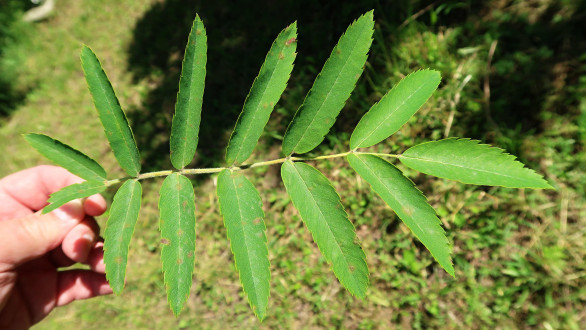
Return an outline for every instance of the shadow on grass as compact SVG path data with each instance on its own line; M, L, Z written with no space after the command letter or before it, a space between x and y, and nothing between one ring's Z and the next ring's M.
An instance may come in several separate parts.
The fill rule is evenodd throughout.
M128 67L133 74L136 82L146 80L155 85L140 108L130 109L129 113L147 169L170 164L161 164L162 155L169 154L168 139L170 132L170 123L174 107L184 48L193 18L197 12L204 22L208 36L208 62L198 149L195 162L197 167L214 167L222 164L226 144L250 87L273 40L281 30L294 21L298 20L298 54L289 86L281 103L287 110L283 116L273 113L272 121L278 120L279 134L283 134L290 120L339 37L351 22L362 14L374 8L378 20L391 10L389 6L383 9L376 1L368 1L341 3L305 0L287 1L233 1L228 4L221 2L168 0L154 5L136 24L133 41L130 45Z
M195 162L197 167L213 167L221 165L229 136L251 85L274 38L286 26L297 19L299 32L298 55L288 89L280 103L287 111L273 114L271 121L277 121L276 134L282 134L338 38L352 20L370 9L375 9L376 27L384 38L398 42L403 38L411 38L406 29L398 28L405 20L423 9L424 14L416 18L421 22L429 21L428 14L439 7L430 6L431 1L401 1L390 3L373 0L347 3L304 0L298 1L234 1L228 4L218 2L168 0L156 4L137 22L129 52L128 66L136 82L145 81L152 87L140 107L128 110L145 163L145 170L170 166L168 140L185 44L195 13L199 13L208 31L208 61L199 144ZM515 154L519 154L518 143L543 129L547 110L562 116L569 109L568 104L577 103L579 98L571 87L576 84L578 77L573 70L579 56L586 52L584 16L585 1L576 2L574 13L570 17L560 16L563 8L560 1L554 1L535 18L530 19L531 8L514 14L507 6L495 11L494 1L484 2L451 1L454 10L440 12L437 22L429 25L429 30L437 32L440 26L461 26L465 32L457 48L486 43L486 39L499 40L490 75L490 110L483 114L464 114L458 124L464 128L466 136L491 142L495 140ZM332 132L350 132L371 102L366 102L373 91L368 86L357 89L352 95L356 109L345 109ZM368 62L380 63L385 61L375 42Z
M495 138L512 152L517 154L521 152L518 143L523 140L541 132L548 127L547 122L551 117L571 115L582 96L577 94L576 86L579 78L580 56L586 52L586 25L583 21L586 17L586 1L575 1L570 9L560 1L553 1L538 14L532 13L532 8L516 13L506 8L501 12L493 11L487 3L484 7L473 8L464 24L468 29L467 38L471 40L488 37L498 42L490 74L490 107L484 116L470 117L463 125L468 127L469 136L489 140ZM564 16L564 11L573 11L572 15Z

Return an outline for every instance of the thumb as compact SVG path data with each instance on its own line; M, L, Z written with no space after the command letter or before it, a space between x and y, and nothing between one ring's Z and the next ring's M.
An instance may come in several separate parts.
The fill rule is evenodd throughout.
M25 262L39 257L59 246L67 234L73 227L84 219L85 215L82 202L78 199L70 202L47 214L43 214L39 211L24 218L18 219L13 219L0 222L0 261L0 270L13 269Z

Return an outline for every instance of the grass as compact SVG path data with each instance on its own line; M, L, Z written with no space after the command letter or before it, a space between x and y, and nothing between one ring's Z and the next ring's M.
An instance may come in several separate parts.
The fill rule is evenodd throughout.
M277 327L282 328L442 328L512 328L516 327L581 328L586 324L586 263L586 197L586 161L584 129L586 84L585 41L580 35L584 1L487 1L482 5L464 1L450 1L441 6L405 1L390 6L373 0L354 4L326 4L319 8L310 1L277 4L261 1L242 11L243 1L236 1L233 8L194 1L121 1L83 2L60 0L52 18L28 27L27 41L11 44L1 56L20 64L12 88L29 92L0 123L0 156L0 176L45 162L19 135L28 132L42 132L73 145L101 162L112 178L122 175L106 143L81 72L79 53L82 44L88 44L98 54L132 123L147 170L168 168L168 134L175 98L182 51L190 22L197 10L208 28L210 49L200 144L194 166L219 166L228 138L248 89L274 36L287 24L299 19L299 53L290 83L253 157L258 160L278 157L282 134L342 30L359 14L375 7L377 30L366 70L344 112L316 154L347 151L350 133L362 114L405 74L424 66L442 71L443 81L437 93L408 124L383 144L375 150L399 152L419 142L451 136L473 137L505 148L548 178L558 191L539 191L467 186L455 182L431 178L405 169L440 215L454 249L456 280L449 277L385 204L340 159L314 164L333 181L350 215L367 256L372 282L364 302L353 298L337 282L288 199L280 180L278 167L251 169L248 176L261 192L265 207L272 280L268 315L262 325L253 317L240 286L219 212L213 177L195 177L197 204L197 238L196 265L191 296L183 313L176 320L167 306L160 268L157 199L161 180L145 182L143 207L131 246L124 294L78 302L58 309L36 327L44 329Z

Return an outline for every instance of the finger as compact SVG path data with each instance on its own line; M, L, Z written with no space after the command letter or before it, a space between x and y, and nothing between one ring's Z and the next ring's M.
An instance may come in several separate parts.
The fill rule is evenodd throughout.
M68 267L71 266L76 263L76 262L71 259L66 255L61 247L56 247L58 248L53 249L48 255L50 261L53 267L58 268ZM25 266L20 266L23 267Z
M84 209L87 215L92 216L98 216L104 213L107 207L107 204L105 200L101 195L97 194L92 196L91 196L85 200L84 205Z
M86 261L86 264L89 265L90 269L95 272L100 273L105 273L104 255L103 246L103 242L97 242L94 246L90 252Z
M46 206L48 197L53 193L68 185L83 182L83 180L64 169L56 166L43 165L21 171L8 176L0 180L0 190L9 196L15 202L35 211L39 210Z
M11 270L25 262L39 257L59 246L69 231L84 219L85 216L82 205L80 200L74 200L47 214L42 214L38 212L21 219L13 219L0 222L0 266L0 270Z
M88 299L93 297L113 293L106 279L104 274L100 274L87 270L69 270L69 271L58 272L58 290L56 296L56 306L62 306L68 304L76 300Z
M99 227L96 221L91 217L86 217L83 221L76 225L68 232L63 240L61 248L66 256L70 259L76 262L83 263L85 262L99 235Z

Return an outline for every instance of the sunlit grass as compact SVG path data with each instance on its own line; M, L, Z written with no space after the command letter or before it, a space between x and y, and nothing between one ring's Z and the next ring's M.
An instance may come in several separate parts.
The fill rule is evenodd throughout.
M573 118L546 108L540 133L528 134L521 129L496 133L478 128L485 117L484 82L491 38L471 36L468 26L427 26L425 18L412 22L393 35L379 34L375 39L364 77L333 131L320 148L319 153L340 153L348 149L349 127L400 78L414 69L426 67L442 71L443 82L436 94L411 121L388 141L376 147L378 152L399 152L419 141L474 134L488 142L501 141L515 133L514 148L520 150L530 166L543 173L559 188L557 192L474 187L428 177L406 170L439 213L453 246L457 279L451 279L400 222L394 214L341 159L314 164L331 179L349 213L366 254L371 274L371 286L364 301L353 299L336 280L287 197L275 167L248 171L252 182L259 188L264 202L272 277L268 314L262 326L269 328L339 327L345 328L432 327L525 327L578 328L586 318L583 307L586 302L584 257L586 253L584 145L575 139L578 129ZM100 160L112 178L123 175L109 150L85 84L78 56L83 43L89 45L100 58L124 109L141 110L147 94L165 81L164 73L155 68L146 78L134 82L127 63L135 25L155 1L145 2L108 0L99 2L61 1L51 19L35 24L31 40L13 51L23 62L18 84L31 87L25 101L0 127L0 176L46 162L22 140L21 133L40 132L62 140ZM56 310L38 329L157 328L250 328L259 326L242 292L219 213L213 177L196 180L197 216L196 266L191 296L182 315L176 320L168 308L160 268L157 201L161 180L145 181L143 206L130 249L126 287L121 296L110 296L76 303ZM280 151L278 137L302 99L321 63L293 70L293 80L307 85L290 84L253 159L276 159ZM165 104L158 119L169 117L172 104ZM508 57L497 63L501 71L509 66ZM217 13L200 13L204 21ZM499 14L514 15L521 9L516 5L513 11ZM168 90L172 100L176 90ZM160 164L168 163L166 154Z

